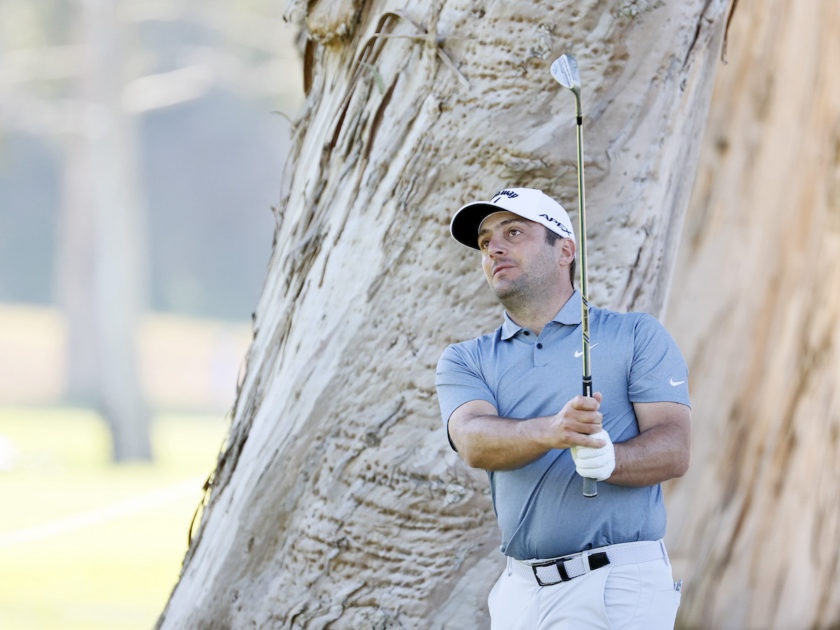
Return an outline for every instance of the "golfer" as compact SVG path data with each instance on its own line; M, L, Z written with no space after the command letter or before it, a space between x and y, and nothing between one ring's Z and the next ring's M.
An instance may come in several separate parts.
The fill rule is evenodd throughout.
M471 203L459 209L451 222L451 235L462 244L479 250L485 278L505 309L503 323L492 333L448 347L438 361L436 383L443 421L451 445L470 466L488 471L492 499L507 565L487 598L493 630L673 628L680 597L662 539L667 524L660 482L685 474L689 462L690 416L686 364L671 337L654 317L640 313L622 314L592 307L589 314L594 396L582 397L581 295L573 287L576 243L569 216L560 204L536 189L512 188L500 192L489 201ZM583 476L600 481L595 499L582 496Z

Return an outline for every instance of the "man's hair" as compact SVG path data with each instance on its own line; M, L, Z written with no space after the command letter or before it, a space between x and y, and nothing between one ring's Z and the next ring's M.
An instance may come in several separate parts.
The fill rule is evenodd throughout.
M560 235L550 230L546 229L545 231L546 237L546 242L551 245L554 246L558 240L562 238ZM574 282L576 263L576 259L573 258L569 267L570 280L572 288L574 288Z

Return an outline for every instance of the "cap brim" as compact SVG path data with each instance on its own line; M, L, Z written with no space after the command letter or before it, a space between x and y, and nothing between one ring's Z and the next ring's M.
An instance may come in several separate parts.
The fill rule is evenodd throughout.
M505 211L505 209L493 204L485 202L474 202L461 207L456 213L451 221L450 230L451 234L455 240L464 245L478 250L478 229L485 218L492 214Z

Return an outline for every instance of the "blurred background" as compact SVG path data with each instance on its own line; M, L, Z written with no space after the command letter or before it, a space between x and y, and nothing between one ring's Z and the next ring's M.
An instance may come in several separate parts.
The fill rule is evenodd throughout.
M292 28L283 22L284 3L273 0L0 0L0 629L61 628L151 628L178 576L192 517L225 436L239 372L251 334L250 322L270 255L274 228L271 206L277 198L290 129L302 101L302 81Z

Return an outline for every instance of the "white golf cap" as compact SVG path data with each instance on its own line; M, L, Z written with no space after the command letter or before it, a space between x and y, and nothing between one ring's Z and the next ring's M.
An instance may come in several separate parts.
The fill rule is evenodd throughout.
M574 233L569 215L560 204L539 190L527 188L510 188L499 191L490 201L473 202L462 207L454 214L450 227L451 234L458 242L478 250L478 231L483 221L493 213L507 211L544 226L561 237L575 241Z

